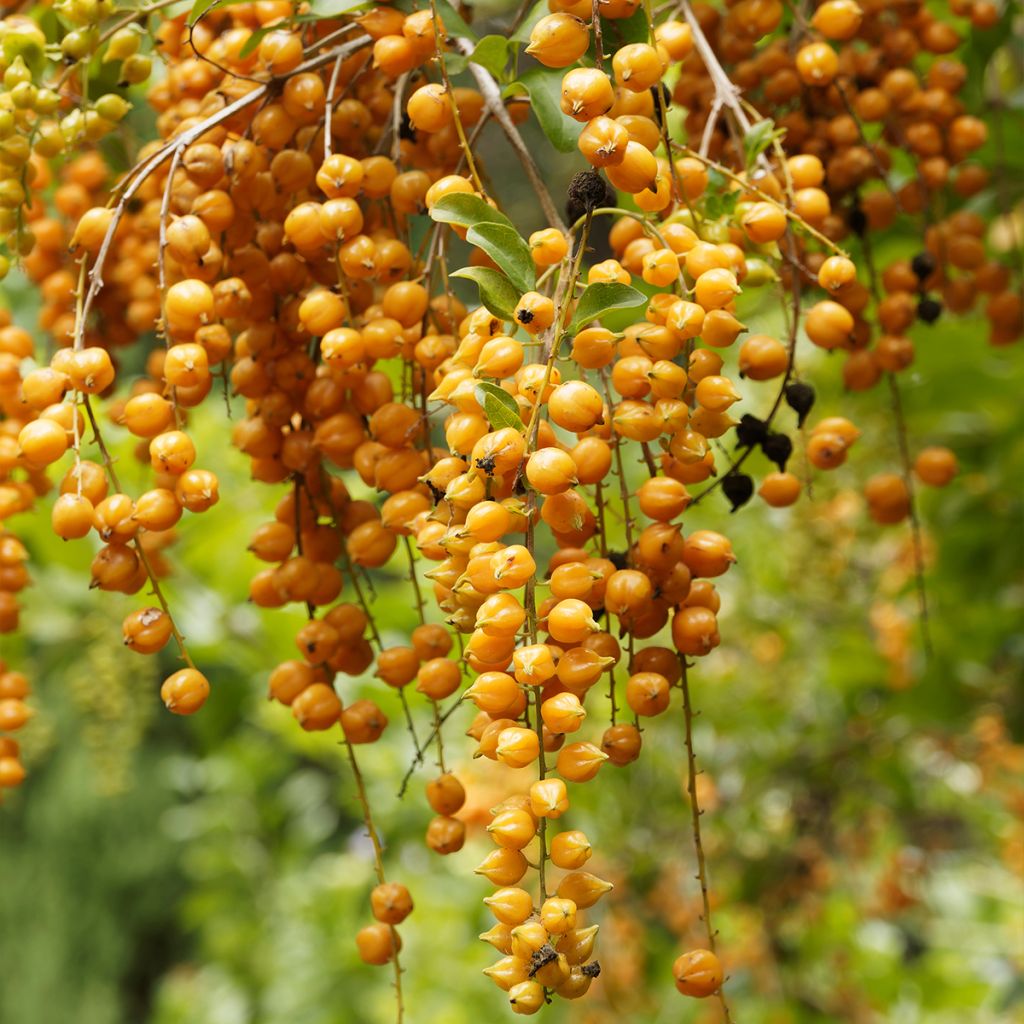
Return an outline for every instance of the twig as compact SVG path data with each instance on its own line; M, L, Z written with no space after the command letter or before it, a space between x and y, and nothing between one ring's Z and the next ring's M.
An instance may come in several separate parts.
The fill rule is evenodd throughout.
M453 702L439 717L435 722L433 730L429 733L420 750L414 758L403 777L397 796L401 799L407 790L410 781L418 766L422 764L424 753L439 734L441 729L450 716L462 705L462 697L457 697Z
M903 480L908 493L909 515L911 528L916 590L918 595L919 619L926 659L931 662L933 651L930 630L921 523L918 512L901 390L896 375L890 372L887 376L896 428Z
M373 820L363 778L358 764L353 743L345 736L344 742L356 786L357 796L362 809L365 828L373 847L375 873L379 884L384 885L386 880L383 864L383 850L381 841ZM397 1024L401 1024L404 1013L401 979L402 970L400 966L397 929L391 924L392 956L394 968L394 985L396 996Z
M683 702L688 774L687 787L690 801L692 830L697 866L697 879L700 885L703 909L703 918L710 952L716 952L716 933L712 923L706 862L702 840L700 819L702 814L699 804L696 785L697 769L694 749L692 724L694 715L688 683L688 666L684 655L680 655L681 677L680 684ZM732 1019L726 998L720 986L717 993L725 1021L729 1024Z
M565 233L566 228L539 170L502 100L500 90L495 80L487 70L474 62L469 62L468 69L476 81L487 108L501 127L520 161L540 204L549 225ZM456 44L464 54L471 54L474 46L465 39L457 39Z

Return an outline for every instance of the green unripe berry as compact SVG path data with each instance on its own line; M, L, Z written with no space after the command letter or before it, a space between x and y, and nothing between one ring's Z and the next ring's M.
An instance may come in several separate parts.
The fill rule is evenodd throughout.
M52 120L41 123L38 128L33 148L37 154L47 159L53 158L63 152L66 144L58 122Z
M8 90L12 90L19 85L23 83L31 83L32 79L32 74L22 57L18 56L3 73L3 81L4 87Z
M0 253L0 280L5 279L10 271L11 263L10 259L4 254Z
M45 52L46 40L45 34L35 24L25 23L12 26L4 21L0 35L0 52L4 64L10 64L20 57L30 66L40 71L46 62Z
M66 142L70 144L77 142L84 136L85 130L85 119L81 110L75 109L68 113L60 122L60 129Z
M25 110L34 109L38 93L37 87L30 81L21 82L12 89L10 94L13 105L18 109Z
M90 141L94 142L98 141L110 133L115 127L114 123L102 117L94 110L85 111L84 124L84 130L86 138Z
M74 63L87 59L92 55L98 45L99 33L95 28L79 28L66 35L61 42L61 51L67 61Z
M102 59L104 63L115 61L124 61L137 53L141 44L142 31L140 26L134 24L120 29L114 33L109 42L105 53Z
M136 54L123 61L119 85L135 85L146 81L150 76L152 69L152 60L147 56Z
M61 100L59 94L52 89L42 88L37 91L34 108L37 113L43 116L47 116L56 112L60 105Z
M131 109L132 105L120 96L114 93L109 93L102 96L95 102L94 107L96 113L105 120L114 123L121 121Z
M721 221L705 221L700 228L700 235L706 241L715 244L722 244L730 241L730 233L728 224Z
M760 287L778 280L778 276L771 264L762 258L753 256L746 259L746 266L747 272L743 282L744 288Z
M0 142L12 136L16 129L16 122L14 114L8 110L0 110Z

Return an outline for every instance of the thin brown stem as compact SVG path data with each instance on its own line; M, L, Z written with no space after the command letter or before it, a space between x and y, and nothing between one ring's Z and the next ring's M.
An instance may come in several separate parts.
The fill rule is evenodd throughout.
M488 110L501 127L518 158L537 197L548 224L565 233L566 228L535 161L504 104L498 84L486 69L470 61L468 69L475 80ZM461 39L456 42L463 53L471 53L473 46L466 40Z
M895 373L886 373L895 424L901 464L901 472L908 495L915 581L919 608L919 620L926 659L931 660L933 651L929 619L929 609L926 586L922 529L917 507L914 479L908 441L908 435L900 385Z
M375 873L379 884L385 884L386 878L383 862L383 847L373 819L363 778L352 742L346 736L344 742L356 787L357 797L361 807L365 828L373 848ZM401 977L402 971L399 958L397 929L391 925L393 951L392 958L394 970L394 985L396 996L397 1024L401 1024L404 1012Z
M693 719L695 715L689 690L688 669L685 657L680 655L681 673L680 685L683 698L685 741L687 756L687 787L691 810L691 826L697 866L697 878L701 891L703 910L702 914L709 950L716 952L716 933L712 921L707 868L701 833L701 812L697 791L697 770L693 739ZM729 1024L732 1020L725 994L720 986L717 994L725 1021Z

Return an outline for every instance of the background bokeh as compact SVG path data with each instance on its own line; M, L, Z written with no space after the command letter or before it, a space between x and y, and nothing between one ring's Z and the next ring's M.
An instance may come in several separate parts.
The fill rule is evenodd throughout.
M693 674L705 836L721 940L737 1015L745 1022L861 1021L996 1022L1022 1019L1022 831L1021 666L1024 376L1017 351L986 347L981 322L966 320L921 331L918 367L906 377L905 398L913 444L948 442L960 456L963 474L948 490L923 493L933 657L920 653L908 527L878 528L865 516L855 482L897 458L892 417L873 397L844 396L841 404L865 432L847 467L817 482L812 498L784 511L748 508L729 518L719 497L687 516L689 528L727 523L740 563L724 581L723 643ZM87 591L89 549L55 540L42 517L17 524L33 559L22 632L2 652L35 680L37 717L23 735L31 778L0 811L0 1021L16 1024L147 1022L154 1024L375 1024L392 1016L388 973L361 965L352 944L373 876L343 752L333 734L302 734L285 709L264 700L268 669L290 651L297 617L248 605L247 580L257 567L244 540L271 512L268 488L248 482L242 457L230 454L218 469L226 499L201 519L183 522L168 590L194 654L214 682L214 696L200 716L186 721L166 715L156 695L161 667L120 647L119 622L138 600ZM602 913L601 980L584 1003L550 1008L552 1019L649 1023L714 1019L718 1009L684 1000L672 990L669 963L702 935L686 798L682 711L676 706L648 727L642 760L622 771L608 767L575 797L571 821L595 841L595 864L618 884ZM364 693L382 702L394 722L386 742L360 750L393 875L409 883L418 908L403 931L410 1020L434 1024L493 1020L504 1014L499 993L478 971L494 957L475 936L489 925L474 867L486 849L480 814L513 784L508 772L470 758L467 708L451 719L448 748L457 773L470 784L471 839L460 854L440 859L424 846L423 770L402 802L394 792L412 754L393 694L368 678L345 687L347 700ZM401 569L376 575L374 609L387 637L415 624ZM194 422L199 448L222 446L227 414L210 411ZM839 375L826 359L808 352L820 381ZM819 396L821 411L839 408L840 395ZM130 479L131 444L119 452Z
M686 517L686 527L727 529L740 562L723 582L722 645L692 673L704 836L731 1000L741 1024L996 1024L1024 1020L1024 697L1024 402L1020 350L990 348L983 318L945 318L916 330L917 363L901 378L912 449L939 442L956 450L963 472L948 489L922 493L932 657L922 655L909 527L878 527L866 516L858 488L870 473L898 467L897 429L885 394L841 395L838 362L802 343L797 363L820 383L817 412L848 414L864 432L848 463L790 511L751 506L732 517L718 494ZM87 590L89 544L63 545L40 515L14 524L30 550L34 586L25 594L24 628L0 652L34 681L36 717L23 734L29 780L0 806L0 1023L7 1024L375 1024L393 1019L389 972L360 964L353 943L373 880L371 859L337 734L303 734L285 708L264 700L268 670L291 653L300 613L264 612L246 602L248 581L259 565L245 550L246 537L272 514L274 489L249 482L245 458L228 448L229 412L209 402L192 420L199 451L218 450L222 502L200 519L183 520L166 588L194 656L215 686L203 713L187 721L165 714L156 691L174 656L142 659L120 646L120 621L139 600ZM617 883L598 911L602 976L586 1000L545 1010L552 1022L656 1024L718 1020L719 1008L678 997L668 969L676 954L703 941L686 793L682 710L675 705L647 728L643 758L627 769L608 768L575 794L571 821L595 842L594 869ZM421 793L432 766L420 770L403 801L395 794L412 754L394 694L369 677L344 683L343 700L372 695L393 719L384 742L359 750L392 876L411 886L417 910L403 930L406 1001L413 1024L477 1024L506 1018L501 994L480 972L495 956L476 936L490 924L473 868L484 854L483 813L516 784L511 772L471 758L468 708L454 714L447 733L450 764L470 787L470 838L461 854L439 859L421 841L429 814ZM416 621L398 560L374 576L373 608L386 640L397 642ZM518 223L529 231L538 216L516 180L498 181ZM765 330L780 322L775 291L764 289L742 311ZM34 323L34 297L12 277L3 294L20 324ZM136 481L130 437L109 426L129 490ZM915 253L921 240L895 232L879 248L878 260ZM760 412L771 402L773 386L748 385L742 411ZM1006 174L1023 181L1024 155L1010 147ZM568 174L570 157L544 168L550 181ZM424 732L429 710L412 695Z

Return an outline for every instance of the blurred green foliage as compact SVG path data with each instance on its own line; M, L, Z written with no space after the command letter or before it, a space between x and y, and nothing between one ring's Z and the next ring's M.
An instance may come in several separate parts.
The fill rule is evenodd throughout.
M887 393L840 394L839 362L802 343L798 365L819 386L818 413L850 415L864 432L847 466L815 481L814 495L788 511L752 506L731 517L717 494L686 516L687 529L728 526L740 563L723 581L722 645L692 673L705 841L731 1001L741 1024L995 1024L1024 1020L1021 797L1024 568L1024 378L1019 349L988 348L984 320L943 318L935 328L916 328L917 363L901 380L912 449L939 442L956 450L963 473L947 490L919 494L927 542L931 659L919 641L908 526L876 527L856 494L866 475L898 466L897 438ZM173 655L143 660L120 647L120 621L140 600L86 591L91 548L56 541L42 515L13 523L31 551L34 586L26 595L23 632L2 639L1 655L33 678L37 716L24 734L30 780L0 807L0 1023L23 1024L378 1024L394 1017L389 972L360 964L352 935L368 917L373 865L337 734L304 735L285 710L262 699L271 666L291 654L300 612L260 612L245 601L256 565L244 542L284 492L250 482L245 459L228 447L225 409L212 401L192 419L199 452L216 452L223 501L208 513L183 521L167 590L194 655L215 684L213 698L194 720L171 719L159 705L157 686ZM718 1021L718 1010L677 996L668 967L681 950L703 943L686 793L682 711L676 705L647 728L641 761L574 790L571 822L595 842L594 869L616 881L616 891L597 912L603 974L586 1000L545 1010L548 1019L592 1024ZM488 848L477 821L463 852L442 860L421 842L429 815L420 791L434 766L423 767L403 801L394 795L413 754L394 695L368 677L341 684L345 701L372 695L393 719L386 741L359 751L393 876L410 884L417 910L403 929L406 1002L412 1024L477 1024L507 1017L500 993L480 972L495 956L476 936L490 924L472 868ZM460 708L445 731L450 765L477 788L476 816L512 779L472 760L462 732L472 715ZM375 577L374 612L388 643L416 624L399 559ZM109 427L129 491L145 480L126 434ZM766 288L745 311L765 330L781 322L776 293ZM15 281L4 283L20 323L34 323L33 296ZM895 237L879 248L878 261L915 251L920 240ZM742 411L763 412L774 388L749 385ZM539 227L531 199L511 197L516 224ZM545 173L565 178L574 158L554 156ZM978 76L989 55L982 37L969 62ZM412 696L421 735L428 729L428 709ZM986 213L998 205L993 193L976 201ZM1006 159L1019 171L1019 146Z
M820 413L845 410L865 431L849 466L816 482L814 498L783 512L749 508L727 520L740 563L723 582L723 645L693 672L707 852L733 1001L743 1021L1003 1021L1021 1018L1020 879L1013 873L1014 811L1010 785L982 763L978 716L996 714L1020 737L1020 701L1024 447L1020 355L984 346L979 322L968 319L918 331L919 362L902 383L913 445L949 443L961 459L962 475L949 489L920 495L933 558L927 577L934 656L926 663L917 640L907 526L875 527L850 489L868 473L896 464L896 437L884 393L842 397L832 385L819 393ZM209 1024L253 1021L295 1024L386 1021L392 1014L388 975L359 964L351 937L364 918L373 869L337 737L302 734L285 710L262 700L268 669L290 651L299 613L261 612L245 603L247 580L256 567L241 541L271 513L270 489L247 480L243 458L230 452L218 468L226 501L182 525L168 590L194 654L216 684L204 713L186 722L157 711L158 669L119 647L119 620L139 600L85 591L89 550L54 540L42 516L16 524L31 551L34 579L20 639L5 638L4 658L26 667L36 684L37 718L25 735L32 775L0 813L0 1015L2 1022ZM679 708L649 726L642 760L573 793L572 822L595 841L595 865L618 882L604 914L603 977L586 1001L549 1009L556 1020L604 1020L609 1012L638 1023L713 1018L672 991L668 966L680 949L700 941ZM402 803L394 793L412 754L393 694L367 679L343 684L345 699L372 694L393 718L390 740L360 751L394 875L410 883L418 908L403 931L410 1020L453 1024L499 1019L501 996L478 971L494 957L474 936L488 926L472 868L487 847L477 829L462 853L443 860L420 841L429 816L416 782ZM907 623L911 684L898 687L869 622L880 603L892 605ZM376 575L375 613L393 642L414 622L402 566ZM452 718L447 749L457 772L493 793L496 780L473 762L459 734L471 715L462 710ZM213 405L194 421L199 451L223 450L225 411ZM688 527L723 525L725 502L716 494L688 516ZM829 358L807 351L801 362L819 382L835 379ZM119 438L122 471L132 485L130 441ZM752 388L751 410L769 398Z

